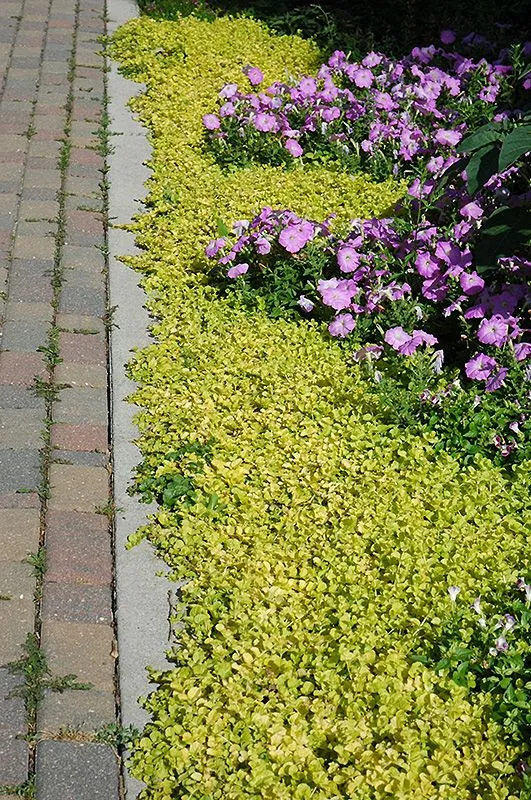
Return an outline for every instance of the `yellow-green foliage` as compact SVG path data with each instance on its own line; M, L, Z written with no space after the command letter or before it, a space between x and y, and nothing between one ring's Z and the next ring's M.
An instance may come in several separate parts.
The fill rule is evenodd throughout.
M139 414L145 474L161 475L178 468L163 457L185 442L213 440L213 459L196 478L196 500L175 514L161 509L144 532L185 584L186 628L179 637L175 670L155 676L161 686L146 702L152 717L133 753L134 774L146 782L145 800L258 800L502 800L519 796L512 761L515 755L489 717L489 697L466 698L465 690L410 659L410 655L435 636L451 607L446 587L459 584L464 603L508 584L521 572L527 550L525 531L530 517L524 470L505 477L488 462L464 469L446 455L434 455L429 441L384 428L371 414L371 395L334 343L323 338L317 328L245 314L218 297L204 284L202 248L215 231L215 218L238 219L266 204L289 207L317 219L338 208L343 218L383 212L400 190L322 170L285 172L260 166L225 176L201 147L201 114L213 108L217 90L248 62L264 68L269 81L288 71L307 71L316 65L316 53L307 42L273 36L253 21L222 19L210 24L190 18L178 23L132 22L118 33L114 51L128 71L147 84L147 93L134 104L153 134L154 152L149 212L138 222L138 235L146 250L134 263L145 274L159 342L138 355L131 370L141 386L134 399L147 410Z

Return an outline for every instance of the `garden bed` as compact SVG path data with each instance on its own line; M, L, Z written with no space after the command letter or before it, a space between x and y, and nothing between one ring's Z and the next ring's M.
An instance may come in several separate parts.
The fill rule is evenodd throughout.
M447 641L474 645L479 618L472 604L481 595L486 619L511 611L522 595L514 583L526 571L530 514L527 462L501 469L479 454L468 463L436 450L434 433L412 431L385 420L374 384L317 320L274 317L262 306L250 307L214 284L205 246L235 220L252 218L261 208L290 209L302 218L321 221L334 211L337 231L350 220L389 216L406 185L391 178L379 183L329 164L278 166L258 162L231 171L219 164L205 139L202 117L216 109L220 87L245 80L242 70L258 64L267 83L317 71L321 62L317 48L303 39L275 36L257 22L241 19L198 20L193 16L172 23L141 19L128 24L114 37L114 54L128 75L146 84L146 93L133 104L151 135L154 148L147 212L134 225L143 252L131 262L142 275L155 325L156 344L137 354L129 369L141 386L133 400L145 409L138 415L143 456L134 488L147 500L157 499L161 508L143 531L181 581L183 629L174 648L175 669L153 676L159 687L145 703L152 718L132 752L133 774L146 782L145 800L270 798L276 800L404 799L495 800L523 797L526 747L507 727L495 699L476 678L460 680L440 659ZM508 642L519 635L506 625ZM489 628L493 649L500 636Z

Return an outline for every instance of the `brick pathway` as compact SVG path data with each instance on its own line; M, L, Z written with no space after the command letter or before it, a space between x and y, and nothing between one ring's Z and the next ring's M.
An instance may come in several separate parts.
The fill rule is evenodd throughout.
M105 77L97 37L105 32L104 0L0 0L0 800L6 800L35 783L37 800L114 800L119 797L119 768L111 746L94 741L94 733L116 721L114 628L112 610L112 539L109 511L110 478L107 423L106 237L102 185L105 167L97 133L104 107ZM54 680L72 674L91 689L55 691L49 686ZM19 661L18 669L7 665Z

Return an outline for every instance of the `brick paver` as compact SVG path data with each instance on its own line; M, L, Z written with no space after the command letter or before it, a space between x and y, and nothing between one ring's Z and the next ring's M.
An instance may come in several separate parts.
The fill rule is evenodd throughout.
M15 787L35 775L37 800L119 800L119 769L112 748L92 742L65 741L65 731L84 731L85 738L102 726L116 721L112 537L106 510L109 506L108 389L107 331L103 322L107 306L104 217L100 186L106 162L96 149L105 93L104 66L97 39L105 32L105 0L1 0L0 11L0 787ZM93 689L55 693L47 689L36 715L25 711L22 699L11 694L22 678L7 666L23 657L27 634L36 634L52 676L74 674ZM48 738L35 746L38 732Z

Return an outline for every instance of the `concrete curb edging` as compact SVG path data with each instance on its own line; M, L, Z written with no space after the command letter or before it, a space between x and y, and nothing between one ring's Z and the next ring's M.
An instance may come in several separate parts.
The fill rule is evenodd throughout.
M149 317L143 305L145 298L135 273L118 260L119 256L138 253L130 232L109 227L109 283L110 307L116 306L111 337L112 434L114 469L114 500L118 510L115 521L116 599L119 655L119 678L122 724L142 728L149 717L137 702L139 697L147 695L154 687L147 679L146 664L160 670L169 668L163 652L169 647L169 623L171 583L155 574L165 568L146 541L126 552L125 547L127 537L143 524L150 510L126 493L134 467L140 460L139 451L132 442L138 433L132 419L136 409L124 400L136 387L124 374L124 364L131 358L131 348L146 346L151 341L147 332ZM120 134L111 138L112 151L109 157L109 216L112 224L126 224L140 209L138 198L145 196L144 184L150 172L144 165L151 151L143 128L126 107L128 100L139 91L139 85L119 76L117 65L111 62L108 77L108 107L111 131ZM110 36L121 24L139 15L135 0L108 0L108 31ZM143 784L126 774L125 787L127 800L137 796Z

